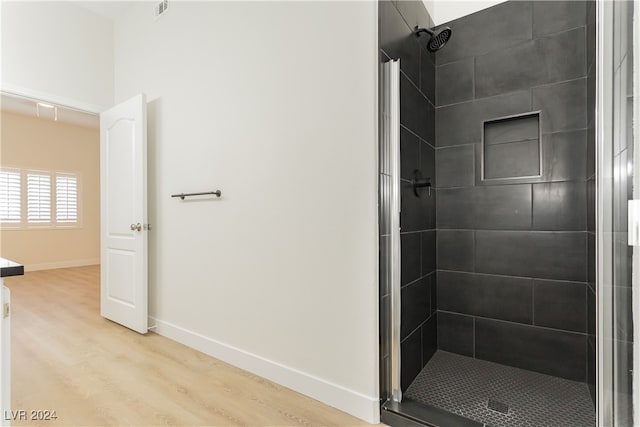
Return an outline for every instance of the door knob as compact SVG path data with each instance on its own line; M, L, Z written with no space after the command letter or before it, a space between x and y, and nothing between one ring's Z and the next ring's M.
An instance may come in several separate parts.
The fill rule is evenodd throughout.
M130 227L131 231L136 231L140 232L142 229L142 227L140 223L136 223L138 224L131 224Z

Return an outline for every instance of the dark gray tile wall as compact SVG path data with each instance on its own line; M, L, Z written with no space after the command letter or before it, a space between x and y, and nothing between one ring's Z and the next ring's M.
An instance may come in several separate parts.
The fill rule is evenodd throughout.
M543 326L556 329L560 329L583 333L587 333L587 287L584 283L576 282L569 282L542 280L535 279L533 285L533 315L536 325Z
M452 104L473 99L474 85L473 79L474 71L474 62L473 58L469 58L439 66L439 72L436 76L436 102L440 105Z
M504 276L447 271L441 271L438 276L438 294L440 298L438 308L442 311L467 314L475 316L506 320L515 322L531 324L533 320L533 279Z
M437 106L436 111L436 148L466 144L476 144L481 141L482 121L505 116L528 112L531 110L531 91L520 91L483 99L478 99L446 106ZM436 67L436 74L440 72L440 67ZM449 48L448 43L442 52ZM452 36L452 40L460 36Z
M542 110L542 129L543 133L549 133L585 129L587 122L587 81L586 77L565 82L540 86L532 88L532 109L537 110Z
M441 349L579 381L593 381L595 340L594 245L595 180L593 132L594 86L589 79L593 70L595 44L593 2L509 1L448 23L453 32L450 42L436 54L435 148L438 203L436 207L438 344ZM516 181L481 181L480 172L483 121L539 111L542 169L540 178L520 178ZM524 153L534 144L503 144L509 141L527 141L527 120L512 129L507 126L491 130L488 146ZM516 162L517 153L500 152L491 168L496 177L534 170L534 163Z
M583 27L585 24L585 18L587 11L587 2L573 1L556 1L545 4L538 2L533 2L533 30L534 36L540 36L547 35L563 31L569 28ZM596 43L593 43L594 48Z
M476 57L475 74L475 81L476 97L481 98L518 90L528 89L535 86L570 80L585 76L586 72L585 41L584 19L581 27L549 36L537 37L511 47L497 50ZM536 9L544 9L544 6L537 6ZM571 55L567 55L567 51L571 51ZM538 66L541 62L545 67Z
M476 235L475 260L476 272L491 274L510 275L514 276L577 281L586 281L586 232L548 232L526 231L491 231L477 230Z
M475 318L472 316L463 315L455 313L450 313L442 311L438 311L438 346L442 349L451 352L460 354L471 357L474 357L474 326Z
M468 230L441 230L437 230L437 265L439 270L468 271L474 271L475 267L475 260L474 256L475 252L475 235L474 231Z
M561 330L548 329L488 319L477 318L475 322L476 357L482 359L552 375L577 381L585 381L586 364L585 349L587 343L584 334L573 333ZM560 361L569 361L572 363L560 363Z
M576 209L575 206L585 206L586 202L586 186L584 182L580 181L570 181L568 182L560 182L533 184L533 229L538 230L578 230L582 231L586 230L587 214L586 209Z
M595 172L595 167L589 172L587 163L580 161L574 161L577 159L588 159L590 153L594 159L595 147L587 142L588 135L587 130L577 130L579 131L561 132L542 135L542 149L545 168L543 172L545 181L549 182L554 181L580 181L592 176Z
M438 158L435 168L438 188L459 187L466 187L473 186L475 181L475 146L471 144L467 145L454 146L447 149L441 149L437 150Z
M438 189L437 225L438 229L527 229L531 228L532 204L532 195L531 184L517 184L519 185L486 186Z
M433 185L437 184L435 145L435 107L436 89L435 56L419 45L412 31L415 26L432 27L433 23L421 1L399 1L379 1L379 40L381 60L400 59L401 68L400 101L401 119L401 305L401 361L402 365L401 386L404 391L437 349L437 297L436 250L436 195L435 187L430 195L426 190L421 197L416 197L411 184L414 171L419 170L424 178L429 177ZM388 351L381 349L381 375L388 369ZM388 290L382 289L381 294L381 308L388 307ZM387 319L381 316L381 335L385 331ZM384 384L381 388L381 399L385 398ZM381 239L385 238L385 230L381 230Z

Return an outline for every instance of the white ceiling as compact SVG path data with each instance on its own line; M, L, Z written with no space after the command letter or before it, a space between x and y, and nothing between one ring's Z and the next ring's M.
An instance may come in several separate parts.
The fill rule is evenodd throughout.
M99 117L97 114L84 112L72 109L46 102L46 104L53 105L57 108L57 121L63 123L92 128L99 128ZM6 111L34 117L38 117L38 113L37 100L1 93L0 96L0 110ZM48 108L39 108L40 119L44 120L55 121L54 109Z
M504 2L506 0L423 0L425 5L436 25L440 25L462 17L496 5L496 4Z
M132 1L74 1L73 3L90 11L113 21L120 17L125 13L127 9L131 7Z

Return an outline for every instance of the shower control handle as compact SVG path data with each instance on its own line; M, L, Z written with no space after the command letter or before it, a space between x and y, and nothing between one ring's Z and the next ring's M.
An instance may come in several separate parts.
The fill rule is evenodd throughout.
M432 185L429 177L423 178L420 170L414 170L412 182L412 186L416 197L420 197L421 195L420 189L427 187L428 189L428 196L431 197L431 187Z

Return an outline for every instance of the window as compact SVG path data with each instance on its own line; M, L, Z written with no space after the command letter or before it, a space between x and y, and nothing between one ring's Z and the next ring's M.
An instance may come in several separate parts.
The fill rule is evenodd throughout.
M5 223L9 223L16 224L21 222L21 174L19 170L14 170L2 169L0 172L0 222Z
M77 177L72 175L64 174L66 175L58 174L56 177L56 221L62 223L76 223L78 219L77 206Z
M51 222L51 176L47 174L37 173L27 173L27 219L28 223L34 223L45 224Z
M3 228L60 227L72 227L79 225L79 178L77 174L64 172L50 171L39 171L3 168L0 171L0 223Z

